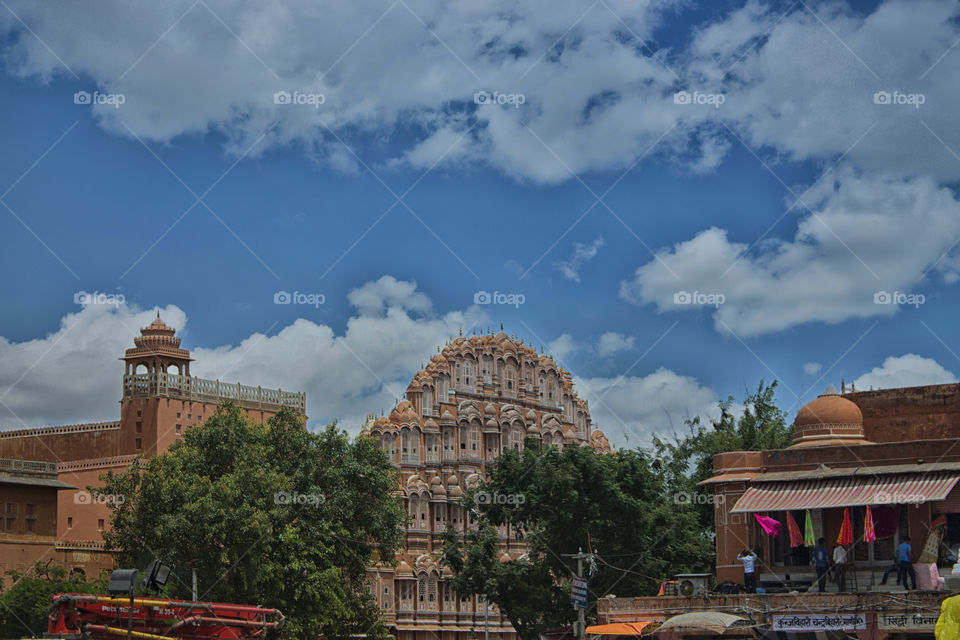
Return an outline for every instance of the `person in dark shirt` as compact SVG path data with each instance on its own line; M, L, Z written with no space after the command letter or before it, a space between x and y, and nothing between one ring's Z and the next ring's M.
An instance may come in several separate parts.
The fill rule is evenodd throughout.
M813 548L812 558L816 571L818 587L819 592L825 592L825 586L829 565L829 553L825 545L825 539L822 537L818 539L818 544Z

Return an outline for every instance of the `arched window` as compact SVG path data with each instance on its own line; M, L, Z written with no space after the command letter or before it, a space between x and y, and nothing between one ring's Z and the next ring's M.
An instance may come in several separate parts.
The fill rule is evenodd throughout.
M410 430L410 446L409 461L417 463L421 462L420 451L420 432L419 428L415 427Z
M504 369L504 380L502 390L508 395L515 395L517 384L517 376L516 367L512 364L507 364Z
M468 452L468 456L472 459L479 459L481 456L481 437L482 433L480 425L475 423L470 425L469 429L470 435L470 446Z
M512 434L511 439L511 444L514 450L522 450L523 442L523 428L520 424L515 424L511 429Z
M409 428L403 428L401 431L401 462L409 462L410 460L411 434Z
M438 434L425 434L424 437L425 442L426 460L428 462L438 462Z
M443 444L443 460L455 460L457 457L456 452L457 446L454 427L444 427L442 432Z
M438 607L438 581L439 577L436 572L431 572L429 575L427 585L427 610L436 611Z
M419 507L419 522L417 526L418 529L426 530L430 530L429 509L429 500L427 495L421 494L418 501Z

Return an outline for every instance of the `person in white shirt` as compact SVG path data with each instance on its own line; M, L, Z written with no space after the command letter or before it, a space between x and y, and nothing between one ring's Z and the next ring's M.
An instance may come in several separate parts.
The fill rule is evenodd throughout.
M748 593L755 593L757 585L755 569L756 563L758 559L758 555L751 550L745 549L737 556L737 560L742 562L744 566L744 583Z
M838 592L845 592L845 579L846 565L848 558L847 551L843 545L837 544L833 551L833 568L835 580L838 586Z

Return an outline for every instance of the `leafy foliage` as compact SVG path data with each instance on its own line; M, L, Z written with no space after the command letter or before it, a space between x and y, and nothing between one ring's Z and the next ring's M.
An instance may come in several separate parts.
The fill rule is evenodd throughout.
M444 537L443 562L455 572L451 584L461 594L480 594L498 605L524 640L532 640L548 628L572 622L576 616L569 599L569 584L576 571L576 561L566 556L582 550L596 554L597 564L589 582L591 608L604 595L638 596L655 594L660 581L682 572L711 572L715 563L713 503L697 483L713 475L713 455L730 451L782 448L792 443L792 429L786 423L786 414L775 405L775 384L760 383L756 393L748 394L738 417L732 397L720 404L721 416L706 427L698 419L688 420L689 434L669 441L656 439L652 447L601 455L585 446L569 446L561 450L528 439L522 452L508 451L488 468L488 480L465 497L465 505L476 504L477 523L465 537L449 526ZM524 538L529 548L525 556L506 563L498 560L503 551L501 535L509 527L511 535Z
M460 593L484 593L502 609L523 638L534 638L549 627L573 621L575 615L569 604L569 581L576 571L576 562L564 556L582 548L600 554L600 563L590 581L591 599L614 593L633 595L654 594L661 577L697 566L705 551L695 528L696 517L691 507L675 504L669 497L668 485L654 469L649 451L628 450L605 455L583 446L570 446L561 450L528 439L523 452L507 451L489 470L489 479L471 495L494 496L477 502L482 517L477 528L461 544L454 531L447 531L444 560L456 573L453 584ZM497 527L508 526L529 545L525 558L500 564Z
M51 599L54 594L69 592L76 593L101 593L106 587L107 577L103 576L89 583L83 575L74 574L68 575L64 568L48 562L38 563L28 574L21 574L15 571L6 572L5 585L6 589L0 598L0 638L20 638L26 636L41 637L46 631Z
M776 381L768 385L761 381L756 391L746 395L739 418L735 414L734 398L730 397L719 404L721 415L707 426L701 423L699 416L687 422L689 432L684 436L668 440L654 439L655 466L658 472L665 475L677 495L691 496L699 517L699 525L705 531L714 531L714 507L711 499L712 491L696 486L713 475L713 458L716 454L735 451L754 451L785 448L793 443L793 427L786 422L787 414L777 406L775 401ZM709 568L714 565L715 551L710 548Z
M285 409L264 425L247 419L239 408L225 404L211 419L187 432L169 451L121 474L106 476L103 492L127 497L112 506L112 529L104 536L109 549L118 550L124 565L142 567L155 557L174 565L175 575L167 584L171 596L190 597L190 570L198 574L198 597L202 600L260 604L281 609L288 619L280 635L286 638L324 637L335 638L355 634L383 637L387 634L364 578L366 568L379 557L391 559L402 539L403 509L394 495L399 478L383 452L368 438L351 439L332 424L319 434L303 429L302 418Z

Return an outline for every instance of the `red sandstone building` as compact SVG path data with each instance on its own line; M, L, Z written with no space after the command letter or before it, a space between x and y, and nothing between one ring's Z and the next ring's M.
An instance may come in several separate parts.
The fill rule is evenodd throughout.
M304 415L305 394L190 377L190 352L180 348L180 338L158 317L134 339L135 347L124 352L120 421L58 426L0 432L0 506L7 515L0 537L0 573L7 569L27 570L36 562L51 559L71 570L93 575L113 565L113 559L103 551L102 533L109 523L109 508L103 497L91 496L86 487L100 485L99 474L123 471L140 456L148 457L163 452L188 429L212 415L220 403L229 400L241 407L250 418L264 422L285 405Z
M717 581L743 582L743 568L736 555L748 547L759 554L758 578L767 595L718 595L705 592L689 597L610 599L599 603L601 621L662 621L675 614L695 610L717 610L740 615L792 638L801 632L841 629L863 640L931 640L941 600L957 587L946 549L960 545L960 384L842 393L831 388L796 413L794 445L782 450L725 453L714 457L714 476L702 484L715 493ZM851 517L853 536L845 593L829 582L826 594L818 594L807 548L791 547L787 519L788 511L801 529L809 512L816 537L826 538L828 550L834 548L846 511ZM896 546L907 536L911 538L914 565L920 574L925 562L939 564L939 574L948 576L940 590L902 592L894 574L881 586L882 573L893 563ZM779 536L766 535L754 514L775 519L782 524ZM877 540L865 541L866 506L870 507ZM931 552L922 553L932 534Z

